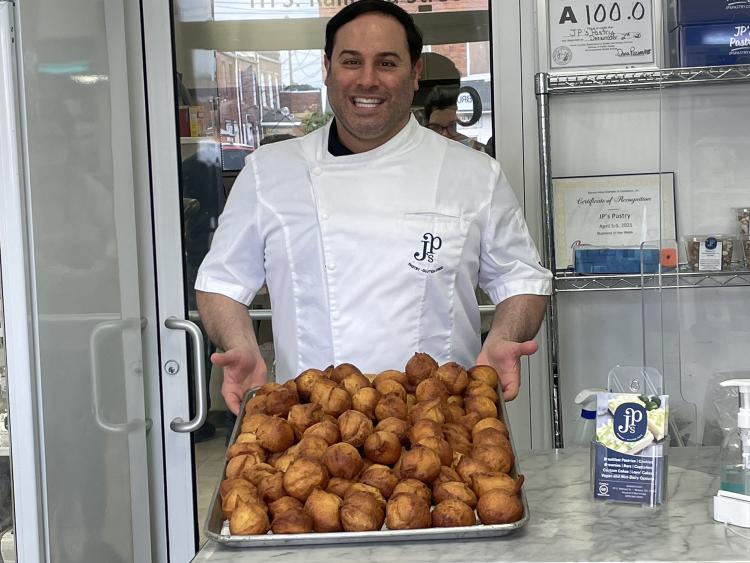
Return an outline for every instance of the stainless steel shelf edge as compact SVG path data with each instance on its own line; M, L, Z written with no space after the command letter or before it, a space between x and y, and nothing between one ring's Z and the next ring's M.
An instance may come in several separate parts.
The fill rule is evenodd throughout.
M540 75L544 85L544 93L554 95L573 93L587 93L623 90L651 89L676 86L750 81L750 65L682 68L640 71L586 72L567 75L551 75L543 73Z
M659 274L651 274L643 276L639 274L617 275L577 275L570 273L558 273L555 277L555 291L559 293L564 292L593 291L613 291L650 289L677 289L731 287L750 287L750 270L731 270L718 272L671 272Z

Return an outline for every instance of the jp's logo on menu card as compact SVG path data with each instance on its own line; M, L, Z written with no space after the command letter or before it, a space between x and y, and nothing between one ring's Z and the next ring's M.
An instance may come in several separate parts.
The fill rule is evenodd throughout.
M418 261L422 261L427 260L427 262L432 263L434 259L435 252L441 248L443 239L428 232L422 236L422 249L414 254L414 258Z
M634 442L643 438L647 430L647 426L648 422L646 410L642 405L635 403L624 403L617 407L613 415L614 421L613 423L615 436L625 442Z

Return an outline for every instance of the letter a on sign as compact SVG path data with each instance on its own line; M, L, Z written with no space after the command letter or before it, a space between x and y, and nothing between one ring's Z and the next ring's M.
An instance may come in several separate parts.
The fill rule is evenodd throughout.
M567 22L573 23L577 23L577 20L571 6L567 6L563 9L559 23L560 24Z

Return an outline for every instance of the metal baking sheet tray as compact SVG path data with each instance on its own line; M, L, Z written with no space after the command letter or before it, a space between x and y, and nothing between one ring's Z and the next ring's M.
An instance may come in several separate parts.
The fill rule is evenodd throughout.
M214 492L204 528L206 537L225 546L238 548L257 547L309 545L395 541L407 542L426 540L439 540L496 537L511 534L527 524L529 517L529 508L523 488L520 492L525 515L519 521L509 524L487 525L480 524L467 527L431 528L408 530L389 530L384 527L381 531L359 532L340 532L293 534L274 534L269 532L263 535L230 535L227 521L223 519L219 489L220 483L225 478L226 460ZM255 390L251 390L246 397L232 433L230 444L234 443L243 419L245 402L254 395ZM507 422L507 414L502 396L502 392L498 390L500 410L500 418L507 424L511 442L513 445L512 432ZM510 475L514 477L518 476L517 457Z

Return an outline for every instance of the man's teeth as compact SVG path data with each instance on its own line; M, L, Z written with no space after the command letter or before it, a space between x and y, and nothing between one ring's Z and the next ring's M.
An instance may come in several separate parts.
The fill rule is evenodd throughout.
M374 107L382 103L382 100L378 99L368 98L354 98L354 104L358 106L369 107Z

